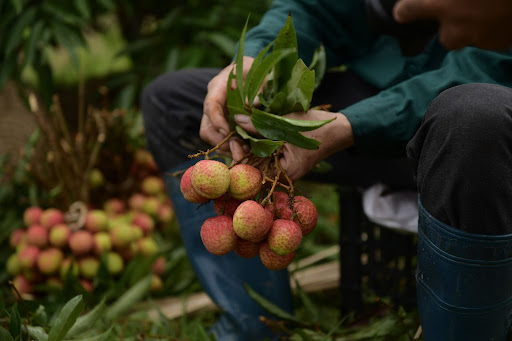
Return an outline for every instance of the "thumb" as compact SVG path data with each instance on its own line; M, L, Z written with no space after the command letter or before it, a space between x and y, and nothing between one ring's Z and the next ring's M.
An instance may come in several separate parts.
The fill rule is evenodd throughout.
M426 0L398 0L393 9L393 16L395 20L399 23L408 23L420 20L433 19L436 17L435 8Z

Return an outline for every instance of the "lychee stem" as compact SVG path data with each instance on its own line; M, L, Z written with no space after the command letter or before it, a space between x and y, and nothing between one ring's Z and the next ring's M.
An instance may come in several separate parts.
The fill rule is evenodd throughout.
M201 151L195 154L190 155L187 157L191 158L200 157L198 156L204 155L205 160L206 159L209 159L209 154L217 150L218 149L232 137L236 132L237 131L233 130L220 142L215 146L213 148L209 149L206 151Z

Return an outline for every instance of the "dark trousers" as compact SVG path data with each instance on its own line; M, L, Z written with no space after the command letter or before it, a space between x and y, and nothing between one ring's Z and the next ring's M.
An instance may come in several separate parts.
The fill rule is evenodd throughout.
M397 189L417 189L424 207L436 218L449 225L471 233L488 234L504 234L512 232L510 208L512 204L512 90L501 86L486 84L468 84L446 90L433 101L418 131L408 145L403 157L362 155L350 150L335 154L327 160L333 167L328 174L309 174L307 179L366 186L381 182ZM219 69L190 69L162 75L147 86L141 98L141 102L148 146L162 172L181 164L187 159L188 155L209 147L200 139L198 134L207 82L218 73ZM366 83L350 72L328 73L321 87L316 91L312 104L332 104L332 111L339 111L351 104L376 94L379 90Z

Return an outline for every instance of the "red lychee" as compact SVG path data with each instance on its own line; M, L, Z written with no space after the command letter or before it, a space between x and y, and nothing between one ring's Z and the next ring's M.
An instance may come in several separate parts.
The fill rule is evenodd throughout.
M104 231L108 229L108 217L105 211L97 209L87 211L85 222L85 228L91 232L95 232Z
M148 235L149 234L153 231L155 224L153 218L147 214L143 212L136 212L133 217L132 221L131 222L132 224L137 226L143 231L144 235Z
M25 225L25 226L38 225L40 224L40 219L42 215L43 211L42 208L36 206L32 206L27 208L26 208L23 215L23 221Z
M236 254L244 258L252 258L257 257L259 253L260 243L251 242L243 239L242 238L238 238L236 245L234 251L235 249Z
M10 246L14 249L18 247L18 246L26 241L26 230L21 228L18 228L11 232L10 238L9 241Z
M208 218L203 222L200 233L202 241L206 249L211 253L215 255L224 255L234 250L237 241L237 237L233 229L233 220L227 216L217 216Z
M74 255L81 256L79 255L84 255L88 253L92 250L94 243L93 235L88 231L83 230L79 230L72 233L69 239L69 246Z
M144 194L140 193L135 193L131 195L128 201L128 205L130 208L131 209L137 211L142 210L142 208L146 199L146 197Z
M33 245L38 247L40 248L45 247L48 243L48 230L42 226L40 225L33 225L28 228L26 237L26 241L29 245Z
M19 259L19 264L22 269L29 269L33 268L36 264L37 258L41 250L37 247L32 245L27 245L19 251L18 255Z
M294 210L296 214L296 218L294 220L300 227L304 236L312 232L316 226L318 218L318 212L313 202L307 198L298 196L300 197L295 197L294 206Z
M47 275L57 273L61 266L64 257L63 253L60 249L56 248L50 248L41 251L37 259L37 265L39 270L42 274Z
M82 278L81 280L80 278L80 283L85 291L89 292L90 293L94 291L94 286L91 280L86 279Z
M125 204L121 199L115 198L109 198L103 205L103 209L109 217L110 216L116 216L120 214L124 213L125 209L126 209Z
M157 214L157 218L160 223L166 224L171 222L174 217L174 210L171 204L170 203L166 203L161 205L160 204Z
M229 169L230 177L230 182L228 192L233 198L241 200L246 200L254 198L260 191L262 186L262 175L260 170L253 166L245 164L238 164Z
M271 202L267 203L265 207L267 209L272 213L273 217L278 217L278 212L282 211L284 209L288 206L289 199L290 197L285 192L279 191L275 191L273 194L273 198Z
M69 241L69 238L71 234L71 230L69 226L66 224L57 224L50 229L49 234L49 241L51 245L62 248L68 245Z
M55 208L49 208L45 210L44 210L41 215L40 222L42 226L48 229L58 224L64 223L65 221L63 212Z
M295 256L295 251L287 255L282 256L277 254L271 250L267 242L263 242L260 247L259 255L262 263L267 269L278 271L287 268L288 266L293 260Z
M166 262L164 257L158 257L155 261L152 266L152 272L157 275L161 275L163 274L165 270Z
M13 279L13 284L16 289L21 296L24 296L33 292L33 287L29 280L24 276L22 275L18 275Z
M227 191L230 183L230 175L228 167L223 162L212 160L201 160L194 165L190 175L190 179L193 187L201 196L210 199L214 199L219 197Z
M234 213L236 209L242 202L242 200L235 199L226 193L221 196L220 197L213 200L213 205L217 215L224 215L228 216L233 217Z
M268 235L267 241L269 246L272 251L279 255L286 255L290 253L295 251L300 245L303 237L302 232L299 226L293 221L289 220L277 219L273 223Z
M180 183L180 189L185 199L190 202L195 203L206 203L209 199L202 196L194 189L191 182L190 175L194 167L194 166L188 168L182 176Z
M254 200L246 200L238 206L233 217L233 226L236 234L241 238L249 241L256 242L262 241L266 236L272 224L273 220L271 213Z

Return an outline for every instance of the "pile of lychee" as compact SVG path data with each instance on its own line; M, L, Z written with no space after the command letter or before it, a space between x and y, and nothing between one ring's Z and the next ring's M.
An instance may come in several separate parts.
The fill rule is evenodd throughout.
M128 263L137 256L155 258L152 269L153 275L152 290L159 290L164 286L161 277L165 267L165 259L157 254L160 250L154 232L158 229L168 226L174 215L172 205L165 194L163 180L156 176L148 176L141 184L141 191L134 193L126 200L111 198L105 201L100 208L88 207L82 218L82 225L70 220L67 213L56 208L27 207L23 216L24 227L16 229L10 234L10 245L14 251L7 260L7 271L13 278L13 284L20 294L37 294L38 288L44 286L61 287L69 277L76 278L85 290L92 292L95 287L95 281L102 262L110 275L115 278L120 276Z
M240 163L229 167L222 162L210 159L203 159L184 171L180 181L182 195L190 202L202 204L212 200L217 216L206 219L202 224L200 235L205 248L214 255L224 255L233 251L240 256L246 258L259 257L265 267L272 270L280 270L286 268L294 259L296 250L301 244L304 236L312 232L317 223L318 213L314 203L305 196L294 196L285 191L276 191L273 185L269 190L261 170L254 166Z

